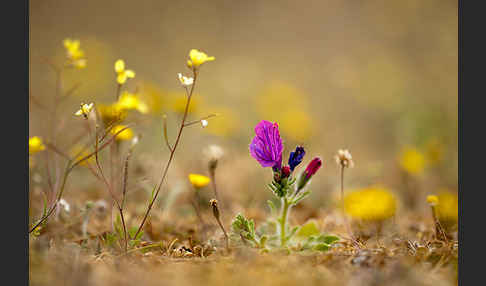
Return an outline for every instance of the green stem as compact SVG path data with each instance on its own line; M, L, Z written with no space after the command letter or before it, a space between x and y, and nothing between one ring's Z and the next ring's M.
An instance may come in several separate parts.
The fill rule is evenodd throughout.
M286 243L286 232L288 213L291 205L287 199L286 197L285 197L281 199L281 217L279 218L280 228L280 234L281 246L284 247Z

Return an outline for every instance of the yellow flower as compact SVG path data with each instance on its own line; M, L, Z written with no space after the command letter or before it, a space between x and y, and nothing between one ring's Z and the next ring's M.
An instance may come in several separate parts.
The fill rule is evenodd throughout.
M425 159L422 153L417 150L417 149L410 147L405 147L400 158L400 164L403 169L407 172L413 175L417 175L422 173L425 167Z
M207 186L210 182L210 178L203 175L197 174L189 174L188 178L192 185L196 188L201 188Z
M430 205L432 206L436 206L438 204L438 200L439 200L437 196L435 195L428 195L426 199L429 204Z
M443 191L438 194L438 203L436 207L438 218L441 224L444 228L449 229L453 228L457 226L458 218L458 200L457 195L451 192L447 191Z
M63 42L65 48L67 53L68 63L73 66L80 69L86 67L86 60L84 57L84 51L80 49L80 41L78 40L73 40L69 38L66 38Z
M45 150L45 146L42 141L42 139L36 136L29 138L29 155L32 155L38 152Z
M207 54L196 49L192 49L189 54L189 58L190 58L187 63L188 67L192 68L192 67L196 68L203 64L203 63L215 60L215 57L213 56L209 57Z
M132 139L134 135L132 130L129 128L126 129L117 135L116 140L118 140L123 141ZM117 133L121 130L127 126L121 125L115 125L111 130L111 132L113 135Z
M125 91L121 95L117 102L117 106L123 110L130 110L135 109L144 114L148 112L148 106L143 102L134 94L129 93Z
M77 116L83 116L87 119L89 114L91 111L94 105L93 103L88 104L82 103L81 102L80 109L74 114Z
M113 123L114 122L121 121L125 119L128 113L115 103L110 105L98 104L97 107L98 110L101 118L103 122L106 127Z
M160 115L163 107L167 107L168 93L155 84L151 82L140 82L140 90L138 96L146 103L148 107L148 111L153 114Z
M396 200L390 191L383 187L374 186L367 188L361 189L354 192L350 193L345 197L344 202L345 211L352 217L366 221L381 221L391 217L396 213Z
M115 66L114 67L117 74L117 81L120 85L124 84L127 80L129 78L133 78L135 77L135 73L133 70L125 69L125 64L123 60L120 59L115 62Z

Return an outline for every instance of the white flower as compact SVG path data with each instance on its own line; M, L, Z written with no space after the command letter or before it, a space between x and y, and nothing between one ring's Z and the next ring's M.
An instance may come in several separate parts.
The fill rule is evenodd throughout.
M63 199L60 199L58 203L60 207L61 207L65 210L63 211L69 212L70 210L70 206L68 202L67 204L67 201Z
M204 155L210 160L218 160L224 155L224 151L223 150L220 146L216 145L210 145L204 149Z
M179 80L183 86L189 86L193 84L194 80L193 78L184 76L180 73L178 73L178 76Z
M353 168L354 166L354 162L353 162L351 153L346 149L344 150L340 149L335 157L336 162L337 164L342 166L343 167Z
M87 117L91 111L94 105L94 103L87 104L83 103L81 103L80 108L75 114L77 116L84 116L87 120Z
M208 121L203 119L202 121L201 119L201 124L203 128L207 127L208 125Z
M140 137L136 136L132 139L131 144L132 148L133 147L138 144L139 140L139 138Z

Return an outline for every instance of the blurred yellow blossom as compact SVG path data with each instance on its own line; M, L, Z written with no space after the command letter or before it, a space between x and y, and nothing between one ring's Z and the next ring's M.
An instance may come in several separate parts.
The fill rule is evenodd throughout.
M117 82L121 85L125 83L128 78L133 78L135 77L135 73L133 70L125 69L125 62L121 59L120 59L116 61L114 67L117 74Z
M187 63L188 67L192 68L192 67L196 68L203 64L203 63L215 60L215 57L213 56L209 57L207 54L196 49L192 49L189 53L189 58L190 58Z
M173 111L183 114L186 108L187 96L184 92L169 92L168 97L170 102L170 106ZM200 97L196 94L191 98L191 102L189 106L188 113L193 113L199 109L199 107Z
M205 105L200 110L205 111L218 115L216 117L212 118L210 124L206 128L206 132L213 135L226 137L235 134L240 124L240 120L238 116L233 109L225 106L219 106ZM208 114L204 114L200 111L199 113L201 117Z
M437 215L440 222L443 227L449 230L457 226L458 220L458 199L457 195L451 192L447 191L441 191L438 195L438 203L436 207Z
M402 151L401 155L399 159L400 166L407 172L413 175L417 175L421 174L424 170L425 166L425 160L424 156L420 151L415 148L411 147L405 147Z
M86 67L87 60L84 57L84 51L80 49L80 41L78 40L73 40L69 38L65 38L63 42L65 48L67 53L68 63L70 65L80 69Z
M132 139L134 135L132 129L128 128L126 129L117 135L116 140L119 141L123 141L130 140ZM127 126L124 125L115 125L111 130L111 132L113 135L117 133Z
M254 99L256 110L260 116L272 121L279 121L280 130L285 137L297 141L302 141L310 137L313 132L313 122L310 111L310 104L307 95L297 88L286 82L274 81L264 88L261 93L257 95ZM293 104L278 104L283 102L290 102Z
M302 110L288 109L290 110L283 111L279 117L281 120L277 120L282 131L286 137L296 141L304 141L312 135L312 120L309 113Z
M69 153L75 160L76 161L80 160L85 157L91 154L91 153L87 148L83 147L80 145L73 145L75 146L71 148ZM89 166L87 165L93 163L95 159L94 156L92 156L80 163L81 166Z
M206 176L198 174L194 174L190 173L188 177L191 184L196 188L201 188L207 186L210 182L210 178Z
M45 150L45 146L43 143L41 138L37 136L36 136L29 138L29 155L32 155L38 152Z
M98 104L97 107L100 116L105 126L106 127L115 122L121 121L125 119L128 113L115 103L110 105Z
M438 203L438 197L435 195L428 195L426 199L428 204L432 206L436 206Z
M144 102L148 107L148 111L153 114L160 114L162 110L162 107L166 105L167 96L167 92L154 83L145 81L140 84L140 91L138 95Z
M120 109L125 110L137 110L142 113L144 113L144 114L148 112L148 106L143 102L139 99L139 97L134 94L124 91L120 96L116 104Z
M386 188L378 186L373 186L371 187L362 189L349 193L344 199L345 210L351 217L367 221L381 221L391 217L396 213L396 200L393 194Z
M85 119L87 119L89 114L91 111L94 105L93 103L88 104L82 103L81 102L80 109L74 114L77 116L84 116Z

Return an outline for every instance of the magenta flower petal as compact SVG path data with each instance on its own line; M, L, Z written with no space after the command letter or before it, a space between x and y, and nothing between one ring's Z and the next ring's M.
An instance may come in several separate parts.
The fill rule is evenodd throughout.
M262 167L274 167L280 170L282 159L283 145L280 136L277 123L272 123L263 119L255 128L255 137L253 138L249 148L251 156L255 158L259 162Z

